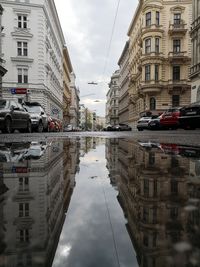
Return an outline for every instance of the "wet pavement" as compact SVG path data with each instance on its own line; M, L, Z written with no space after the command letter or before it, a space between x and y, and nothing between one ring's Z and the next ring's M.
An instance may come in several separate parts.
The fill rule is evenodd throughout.
M10 138L2 137L0 144L0 267L40 266L45 267L99 267L125 266L138 267L165 267L200 266L200 147L187 137L188 142L180 143L181 137L178 142L164 142L167 137L168 133L161 137L148 138L146 133L134 139L125 134L100 133L89 137L73 134L69 137L60 135L49 135L40 137L40 142L36 141L38 134L20 143L14 135ZM195 133L191 132L190 135L199 136Z

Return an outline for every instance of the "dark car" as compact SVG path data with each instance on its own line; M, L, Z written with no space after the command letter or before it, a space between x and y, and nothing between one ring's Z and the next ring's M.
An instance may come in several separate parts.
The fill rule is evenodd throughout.
M110 125L105 126L103 130L106 131L115 131L114 126L115 125L112 125L108 124Z
M191 129L200 128L200 104L194 103L195 104L191 104L182 108L180 111L179 123L181 128L187 129Z
M152 116L151 120L149 121L148 126L150 130L161 130L163 128L161 124L160 125L160 120L162 116L163 115L158 116L159 115L155 116Z
M160 121L161 126L166 129L177 129L179 126L179 119L181 107L173 107L171 108L170 108L164 112L161 116Z
M31 118L32 129L37 131L39 132L48 131L48 117L43 108L40 104L41 103L35 102L25 102L24 106L29 113Z
M114 126L114 130L119 131L131 131L132 129L129 125L121 123L119 123L119 124Z
M13 130L19 130L25 132L31 132L31 119L29 114L24 108L21 104L14 100L9 100L1 99L0 102L0 129L5 133L10 133L15 131Z

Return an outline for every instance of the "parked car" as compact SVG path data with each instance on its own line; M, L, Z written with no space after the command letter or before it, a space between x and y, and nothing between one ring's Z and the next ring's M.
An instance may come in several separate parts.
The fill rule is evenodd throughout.
M170 108L164 112L161 116L160 121L161 126L166 129L177 129L179 126L179 120L181 107L173 107L171 108Z
M159 115L155 116L157 115L153 116L152 117L150 121L149 120L148 126L150 130L160 130L162 129L162 125L160 124L160 120L162 116L163 115L157 116Z
M113 129L117 131L131 131L132 129L129 125L121 123L119 123L119 124L114 126Z
M32 129L37 131L39 132L48 131L48 117L43 108L38 102L25 102L24 106L29 113L31 117L31 119Z
M114 131L115 130L113 125L109 125L111 124L108 125L104 127L104 131Z
M56 131L56 127L55 122L51 116L48 116L48 132L55 132Z
M31 119L29 113L25 110L21 104L16 101L12 100L1 99L0 102L0 129L5 133L10 133L17 129L18 130L25 132L31 132Z
M67 124L69 125L64 126L63 131L65 132L69 132L73 131L73 126L71 124Z
M137 125L138 132L139 131L143 131L145 129L149 129L149 124L148 126L150 119L151 121L151 117L142 117L138 120Z
M37 159L42 158L40 157L44 154L45 150L46 152L47 144L42 143L44 142L38 142L35 141L31 142L30 146L26 153L23 156L24 159Z
M195 103L184 107L180 110L180 115L179 119L180 127L186 129L191 129L200 128L200 104Z

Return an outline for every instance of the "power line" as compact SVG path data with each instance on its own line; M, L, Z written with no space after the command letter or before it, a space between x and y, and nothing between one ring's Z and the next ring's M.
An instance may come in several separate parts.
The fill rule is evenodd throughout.
M108 48L105 60L104 68L103 69L103 77L104 77L108 62L110 51L113 38L115 27L118 14L120 4L121 0L118 0L117 7L115 12L115 16L112 28L111 35Z

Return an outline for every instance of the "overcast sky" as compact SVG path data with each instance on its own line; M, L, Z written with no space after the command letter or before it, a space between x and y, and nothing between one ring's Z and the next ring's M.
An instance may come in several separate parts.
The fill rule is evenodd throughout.
M108 90L108 85L111 75L118 67L117 63L126 42L128 29L136 8L138 1L136 0L121 0L110 50L109 57L107 57L110 38L115 17L118 0L54 0L56 5L67 46L69 50L70 56L76 77L76 84L79 88L81 98L80 102L92 110L96 110L97 115L105 116L105 110L106 94ZM89 85L87 84L92 81L98 82L98 85ZM94 102L95 100L99 100L99 102Z

